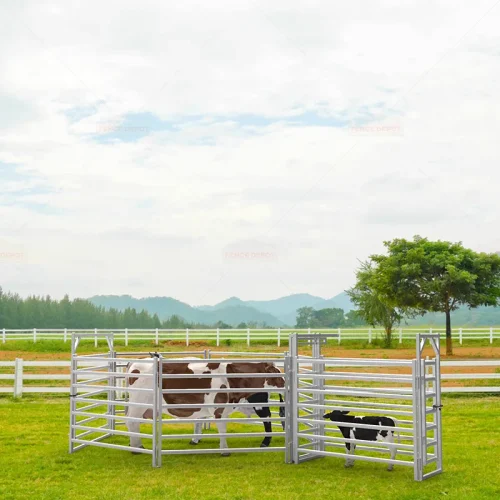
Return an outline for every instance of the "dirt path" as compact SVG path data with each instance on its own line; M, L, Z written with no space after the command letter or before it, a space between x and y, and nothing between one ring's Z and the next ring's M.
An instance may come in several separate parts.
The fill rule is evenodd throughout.
M415 356L415 349L409 348L381 349L377 348L363 349L351 349L339 347L327 347L322 350L324 355L329 357L366 358L399 359L413 359ZM454 356L446 356L444 352L441 353L442 360L493 359L500 359L500 347L496 346L490 347L454 347ZM70 360L70 354L66 352L51 353L47 352L15 351L4 351L0 350L0 360L7 361L12 361L16 358L22 358L26 360ZM268 346L255 346L255 352L277 352L284 351L286 348L279 348ZM214 352L220 351L227 352L232 348L220 346L219 348L209 347ZM424 351L424 355L432 356L434 351L428 346ZM144 347L134 349L131 345L128 349L122 349L133 352L136 349L145 350ZM209 346L193 346L193 350L201 350ZM233 350L239 350L236 345ZM162 349L168 350L168 347L162 347ZM302 351L307 354L307 349Z

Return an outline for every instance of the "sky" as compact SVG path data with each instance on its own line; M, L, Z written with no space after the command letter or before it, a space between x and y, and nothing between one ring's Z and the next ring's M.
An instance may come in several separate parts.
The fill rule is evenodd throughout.
M228 0L194 1L1 1L0 8L0 287L17 293L88 297L96 294L167 295L195 305L215 303L230 296L265 300L295 293L308 293L328 298L353 285L360 261L384 250L383 241L416 235L461 242L478 251L500 251L499 212L500 1L293 1Z

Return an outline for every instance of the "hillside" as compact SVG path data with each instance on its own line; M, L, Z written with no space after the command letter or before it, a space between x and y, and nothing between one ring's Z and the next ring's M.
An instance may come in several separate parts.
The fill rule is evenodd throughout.
M122 311L127 308L133 308L138 311L145 310L152 314L157 314L161 320L167 319L174 315L180 316L185 320L189 322L212 325L220 321L235 326L242 322L254 322L260 325L277 326L283 326L283 322L272 315L243 304L244 305L230 303L226 305L212 309L207 310L200 308L196 308L170 297L151 297L139 299L133 297L129 295L116 296L112 295L94 296L87 299L92 303L103 307L107 309L112 308Z
M353 309L352 303L346 293L343 292L329 299L325 299L308 294L298 294L267 301L244 301L236 297L232 297L212 306L208 305L194 307L170 297L151 297L139 299L127 295L115 296L95 296L88 299L93 303L107 309L114 308L122 311L127 308L134 308L139 312L144 309L151 314L157 314L162 321L174 315L180 316L188 322L212 325L220 321L236 327L240 323L255 323L261 326L288 326L293 327L296 323L297 310L302 307L311 307L316 310L328 308L338 308L343 309L345 313ZM471 326L487 326L500 324L500 308L484 307L470 310L465 307L452 313L452 325ZM429 313L423 316L408 321L407 325L425 325L442 327L444 323L444 315L440 313Z

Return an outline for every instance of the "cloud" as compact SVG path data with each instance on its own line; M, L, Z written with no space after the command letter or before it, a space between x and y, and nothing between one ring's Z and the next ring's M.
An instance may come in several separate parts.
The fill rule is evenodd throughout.
M402 4L389 1L336 5L329 2L228 2L161 4L154 2L86 3L52 2L46 5L35 1L2 5L8 21L0 32L0 64L2 68L0 134L0 226L4 240L26 256L23 260L2 262L2 287L25 293L88 295L96 293L128 293L136 295L171 295L191 303L213 302L236 294L244 298L270 298L296 291L332 296L352 284L357 260L383 250L382 240L419 234L462 242L476 249L496 251L500 244L492 228L498 226L498 133L500 61L497 52L499 12L494 9L480 23L474 24L491 6L485 1L458 5L448 2ZM227 262L220 258L226 248L237 248L244 241L259 242L280 257L272 262ZM380 126L398 126L399 133L380 133Z

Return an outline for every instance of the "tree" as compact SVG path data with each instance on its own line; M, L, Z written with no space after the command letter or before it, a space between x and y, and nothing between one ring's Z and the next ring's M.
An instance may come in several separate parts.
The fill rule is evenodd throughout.
M215 324L216 329L217 328L222 329L231 329L231 325L228 324L220 320Z
M302 307L297 310L296 327L299 328L308 328L313 326L312 323L314 316L314 309L310 307Z
M356 310L350 310L345 316L344 322L344 326L347 327L365 326L367 323L366 321L360 313Z
M343 309L339 308L325 308L313 312L312 326L316 328L337 328L344 324L344 313Z
M391 347L392 333L393 327L399 325L404 316L404 311L393 306L390 301L388 295L384 289L380 287L379 270L369 262L364 262L356 273L356 283L354 287L346 291L352 301L357 307L357 315L362 317L371 325L375 327L379 325L383 327L386 335L385 340L386 347Z
M375 270L374 289L382 292L384 301L397 308L416 311L422 314L426 312L444 312L446 320L446 354L452 356L451 319L451 312L464 305L473 308L483 305L497 307L500 295L500 258L497 254L478 253L463 247L462 243L453 243L445 241L431 241L416 235L412 241L401 239L384 242L389 255L374 255L370 257Z

